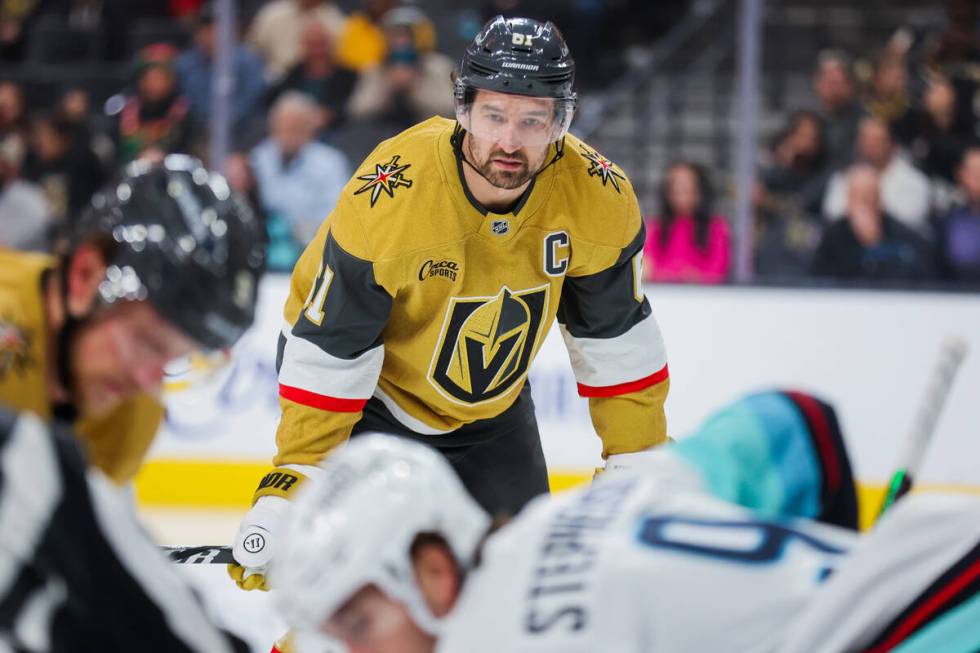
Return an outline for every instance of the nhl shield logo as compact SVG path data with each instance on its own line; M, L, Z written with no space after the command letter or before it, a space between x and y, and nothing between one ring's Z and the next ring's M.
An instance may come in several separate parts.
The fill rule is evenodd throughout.
M505 219L501 219L499 220L493 220L491 226L491 230L494 234L499 235L504 235L508 233L510 227L509 220Z
M447 310L442 333L431 363L428 380L442 395L455 402L472 405L496 399L516 387L526 374L538 343L547 310L549 285L514 292L504 286L496 296L485 297L453 298Z

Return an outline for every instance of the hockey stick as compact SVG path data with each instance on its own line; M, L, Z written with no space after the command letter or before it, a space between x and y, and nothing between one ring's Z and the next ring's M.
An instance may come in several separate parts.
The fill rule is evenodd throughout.
M225 564L234 563L231 547L225 545L203 546L172 546L166 545L160 547L172 562L184 564Z
M920 467L958 370L968 351L967 343L960 338L950 337L943 343L938 360L926 391L907 437L897 469L892 476L883 502L878 515L878 519L900 498L910 490Z

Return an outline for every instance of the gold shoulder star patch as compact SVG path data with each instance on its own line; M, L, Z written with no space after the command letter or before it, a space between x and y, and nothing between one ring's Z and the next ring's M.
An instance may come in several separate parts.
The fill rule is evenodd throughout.
M621 192L618 180L625 180L625 176L616 171L613 166L612 162L596 152L580 144L580 146L583 156L589 160L590 164L588 171L589 176L596 176L600 178L604 187L609 181L617 192Z
M8 372L12 371L22 374L34 363L30 354L32 339L32 334L14 323L10 320L0 319L0 380L4 379Z
M389 162L382 164L376 164L374 173L358 176L357 179L367 182L353 193L356 195L370 191L370 207L374 206L382 191L390 197L394 195L393 190L401 186L407 188L412 186L412 180L405 178L403 174L412 164L397 165L401 155L394 155Z

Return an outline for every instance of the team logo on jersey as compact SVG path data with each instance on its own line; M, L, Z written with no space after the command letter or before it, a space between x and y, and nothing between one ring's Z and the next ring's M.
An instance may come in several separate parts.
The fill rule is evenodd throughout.
M588 171L589 176L595 176L600 178L603 186L607 186L607 182L611 183L617 192L621 192L619 184L619 180L625 180L625 176L615 170L612 162L596 152L580 144L581 153L591 162Z
M449 279L450 281L455 282L460 271L460 267L457 261L449 259L437 260L439 259L429 259L424 262L420 268L418 276L420 281L424 281L429 278L438 277Z
M5 378L8 372L14 371L22 375L34 362L30 354L32 339L32 334L24 328L20 327L10 320L0 319L0 381Z
M411 164L398 165L400 155L394 155L388 163L376 164L374 173L358 176L357 179L367 182L354 192L354 196L370 191L370 204L372 208L382 192L393 198L395 189L402 187L408 188L412 186L412 180L405 178L403 172L409 168Z
M428 379L438 391L452 401L471 405L493 400L513 389L526 374L537 345L547 310L549 285L514 292L504 286L496 296L486 297L452 298L445 317L442 333L429 370Z

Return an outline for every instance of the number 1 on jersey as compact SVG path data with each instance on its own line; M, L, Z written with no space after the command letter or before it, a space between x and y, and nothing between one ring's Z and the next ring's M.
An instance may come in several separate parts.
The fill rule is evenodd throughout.
M317 326L320 326L324 318L324 306L328 290L333 278L333 272L328 265L322 265L318 274L314 281L304 306L304 315L311 322Z

